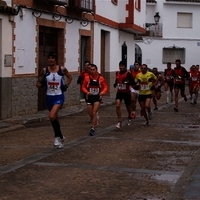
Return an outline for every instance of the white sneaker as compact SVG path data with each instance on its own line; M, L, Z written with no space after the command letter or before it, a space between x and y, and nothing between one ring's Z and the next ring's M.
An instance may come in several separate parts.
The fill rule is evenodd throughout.
M61 138L58 146L59 150L60 149L64 147L64 142L65 138L64 135L62 140Z
M59 146L60 142L60 137L55 137L54 142L54 146Z
M170 103L169 97L167 97L166 103L168 103L166 104Z
M121 127L121 122L118 122L116 126L117 129L120 129Z

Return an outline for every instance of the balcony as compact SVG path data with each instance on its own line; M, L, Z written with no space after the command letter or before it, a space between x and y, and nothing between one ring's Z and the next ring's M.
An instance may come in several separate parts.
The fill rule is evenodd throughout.
M88 12L92 12L94 9L94 0L75 0L77 1L73 0L67 0L69 1L68 8L68 9L72 10L70 9L74 9Z
M163 24L161 23L154 24L150 23L146 23L145 25L146 29L146 33L142 36L158 37L162 37L163 35Z

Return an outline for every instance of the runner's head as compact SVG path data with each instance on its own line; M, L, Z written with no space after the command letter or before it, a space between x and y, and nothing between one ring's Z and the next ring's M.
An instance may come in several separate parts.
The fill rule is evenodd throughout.
M147 65L146 64L142 64L141 68L141 72L144 74L148 73L147 72Z
M124 72L128 70L127 69L124 62L122 61L120 61L119 64L119 68L120 72Z

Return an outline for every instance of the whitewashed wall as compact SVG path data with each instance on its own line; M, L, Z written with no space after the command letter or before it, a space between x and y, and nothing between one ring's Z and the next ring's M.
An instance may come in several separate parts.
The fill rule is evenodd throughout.
M8 17L9 16L4 15L0 15L0 27L1 25L0 32L1 30L0 37L1 48L0 53L0 76L3 77L11 77L12 75L12 67L5 67L4 65L4 61L5 55L12 55L12 24L9 22Z
M96 6L96 13L99 15L104 16L104 17L117 22L121 22L121 23L125 22L125 17L126 17L128 12L126 10L126 5L128 2L128 0L120 0L117 5L115 5L109 0L104 0L98 1L98 0L95 2Z
M34 16L32 14L30 10L26 9L25 11L24 9L24 14L23 18L19 15L15 16L16 27L14 30L14 34L16 38L14 41L15 51L14 53L15 61L13 68L15 69L15 74L26 74L35 73L36 64L35 60L36 56L35 47L36 49L36 33L37 35L36 28L36 20Z
M94 41L94 62L98 67L100 64L100 59L101 59L100 55L101 51L100 46L101 48L101 43L100 38L101 30L107 31L109 35L109 40L107 37L106 42L106 63L105 70L106 72L110 72L118 70L119 64L121 60L121 46L122 46L124 42L126 42L127 48L127 58L128 58L127 62L127 66L128 66L134 62L135 48L134 36L131 34L126 33L100 24L96 23L95 25L94 32L94 38L96 38Z
M181 64L187 69L189 69L192 64L200 64L200 46L197 46L197 41L181 40L153 40L151 44L149 44L149 45L142 42L138 42L137 44L139 45L142 50L142 63L146 63L150 68L156 67L161 71L162 71L166 68L166 64L163 64L162 61L162 49L165 47L169 47L174 45L180 47L184 47L186 50L185 64Z

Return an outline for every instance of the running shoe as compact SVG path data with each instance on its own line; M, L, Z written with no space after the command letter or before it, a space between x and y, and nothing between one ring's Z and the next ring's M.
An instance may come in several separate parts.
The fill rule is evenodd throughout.
M60 137L60 141L58 147L60 149L64 147L64 143L65 137L63 136L62 140Z
M150 111L149 110L148 115L149 120L152 120L152 111Z
M157 105L154 109L154 111L158 110L158 109Z
M176 112L178 112L178 109L175 105L174 110Z
M88 123L92 123L92 118L90 118L90 121L89 119Z
M94 128L91 128L89 134L90 136L94 136L95 132Z
M132 112L131 115L131 119L135 119L136 117L136 116L135 112Z
M131 119L128 119L127 125L130 126L131 124Z
M116 126L117 129L120 129L121 127L121 122L118 122Z
M143 123L143 126L148 126L149 125L149 121L145 121L147 122Z
M55 137L54 142L54 146L59 146L60 142L60 137Z
M167 104L170 103L169 97L167 97L166 102Z

